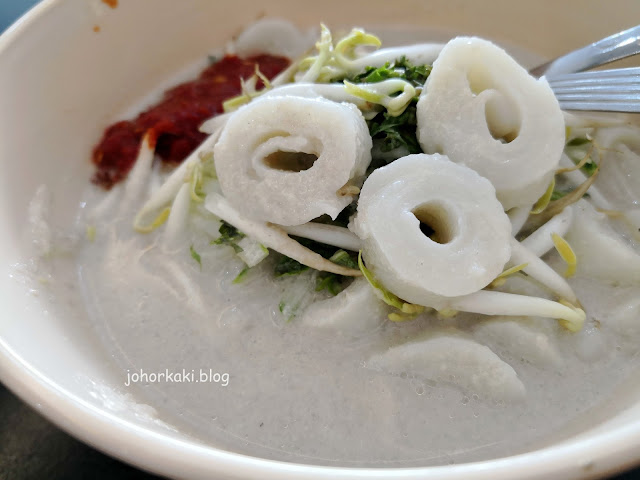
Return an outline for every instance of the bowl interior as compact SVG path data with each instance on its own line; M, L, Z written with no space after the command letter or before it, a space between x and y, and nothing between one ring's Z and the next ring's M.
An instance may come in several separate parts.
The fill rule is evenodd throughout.
M335 28L362 24L375 32L376 26L402 34L407 30L424 32L425 40L444 38L452 32L482 36L507 46L514 46L547 59L629 26L631 18L640 18L640 3L620 0L614 8L600 1L516 2L497 0L489 2L453 1L338 2L334 1L303 3L291 0L271 1L260 6L248 0L231 2L152 0L123 1L114 9L97 0L45 1L0 38L0 158L4 173L0 179L1 238L0 263L6 270L0 281L0 373L4 382L56 422L87 441L117 456L164 474L196 477L233 467L239 476L258 468L276 478L330 475L317 468L286 473L279 464L262 464L240 457L231 459L181 434L157 417L152 406L140 404L122 388L122 374L99 344L86 317L72 260L63 256L52 260L34 259L39 246L32 241L34 229L42 228L28 205L41 184L49 189L44 194L53 238L72 230L79 202L91 174L90 150L106 126L135 103L139 105L147 93L226 42L245 25L263 15L287 18L303 27L316 26L320 20ZM623 426L635 428L635 447L640 439L640 389L628 384L615 395L616 400L588 419L584 418L539 447L567 440L570 447L580 438L593 438L594 433L608 434ZM589 472L594 475L632 457L609 453L608 460L599 458ZM455 478L472 478L473 467L456 466L444 470L430 469ZM549 463L543 468L567 469L568 475L579 475L579 467ZM523 467L515 461L510 464L490 462L482 468L506 469ZM533 66L535 55L527 59Z

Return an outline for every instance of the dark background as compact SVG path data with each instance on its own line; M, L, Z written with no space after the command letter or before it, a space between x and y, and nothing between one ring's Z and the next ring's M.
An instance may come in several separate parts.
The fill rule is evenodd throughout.
M0 480L82 480L87 479L152 480L161 478L137 470L102 454L71 437L43 418L11 393L0 382ZM0 0L0 33L4 30L37 1L33 0ZM619 476L611 480L629 480L640 479L640 469Z

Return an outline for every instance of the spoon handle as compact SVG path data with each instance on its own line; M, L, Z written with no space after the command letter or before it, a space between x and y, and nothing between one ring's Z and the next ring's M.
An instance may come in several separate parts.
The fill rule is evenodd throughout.
M540 76L544 75L549 78L559 74L572 73L590 69L613 61L640 53L640 25L617 33L544 64L529 71L533 76Z

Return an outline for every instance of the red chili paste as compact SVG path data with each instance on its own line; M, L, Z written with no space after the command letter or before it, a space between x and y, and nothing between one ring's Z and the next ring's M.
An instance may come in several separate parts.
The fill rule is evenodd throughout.
M203 71L197 79L177 86L165 92L162 101L139 115L136 119L118 122L107 128L102 139L94 149L92 159L97 169L91 181L107 189L125 178L136 159L144 132L150 131L152 142L155 141L156 153L164 162L178 163L188 156L207 136L197 130L204 120L223 112L222 105L224 101L241 93L240 78L247 79L253 75L257 64L264 75L271 79L287 67L290 63L287 58L268 55L259 55L243 59L233 55L227 55Z
M101 1L113 9L117 8L118 4L118 0L103 0Z

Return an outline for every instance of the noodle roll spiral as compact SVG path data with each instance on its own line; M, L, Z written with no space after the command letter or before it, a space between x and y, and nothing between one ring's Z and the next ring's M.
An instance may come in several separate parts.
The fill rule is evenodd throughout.
M347 103L338 103L322 98L305 98L293 96L277 96L258 99L241 108L231 116L214 149L215 166L223 194L238 211L250 218L282 225L300 225L324 214L335 218L353 199L351 192L340 189L348 184L358 184L371 160L371 138L365 121L357 107Z
M367 266L389 291L409 302L429 306L441 303L439 296L449 297L465 295L480 290L499 275L510 256L511 225L495 195L495 190L489 181L468 168L454 163L441 155L414 154L402 158L373 172L364 183L359 200L357 214L352 223L353 230L364 240L363 251Z
M417 106L418 138L425 153L443 153L453 161L470 167L492 182L505 209L533 204L546 190L563 151L565 139L564 118L554 94L545 79L535 79L502 49L488 41L476 38L458 37L447 44L435 62Z

